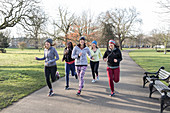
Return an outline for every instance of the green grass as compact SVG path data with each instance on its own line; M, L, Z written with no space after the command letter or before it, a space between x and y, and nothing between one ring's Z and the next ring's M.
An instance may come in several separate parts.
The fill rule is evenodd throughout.
M44 74L44 61L39 61L35 60L35 57L43 57L44 54L42 49L39 53L39 50L31 49L24 49L23 51L20 49L6 49L7 51L7 53L0 53L0 110L5 107L11 104L19 99L24 97L33 92L41 88L46 85ZM60 58L58 62L57 60L57 64L58 72L59 70L61 76L64 76L64 62L61 62L61 60L63 52L63 48L61 49L57 49Z
M170 72L170 55L169 51L166 55L162 52L155 52L155 50L151 49L138 49L140 50L135 50L130 52L129 54L132 59L146 71L152 72L156 72L161 66L164 66L166 71Z

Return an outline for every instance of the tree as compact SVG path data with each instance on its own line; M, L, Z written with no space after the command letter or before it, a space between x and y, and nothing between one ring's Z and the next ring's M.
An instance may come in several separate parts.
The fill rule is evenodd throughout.
M162 42L162 38L161 40L162 35L160 33L157 29L153 29L151 32L152 37L149 38L151 38L151 42L154 47L155 45L156 52L157 50L157 45L160 45Z
M18 45L18 46L22 51L25 47L26 49L27 44L24 42L19 42Z
M74 22L74 23L70 28L69 36L68 36L70 40L74 40L72 41L77 42L79 38L79 37L84 36L86 37L87 43L89 46L91 41L96 39L97 37L98 28L95 24L93 20L93 18L89 12L88 11L84 11L81 16L78 16Z
M37 6L35 5L38 3L37 0L1 0L0 3L0 16L1 14L0 21L0 30L4 29L8 27L12 27L16 25L18 23L22 22L22 20L30 16L30 13L35 9L36 9Z
M67 9L61 8L63 7L58 7L58 11L59 15L57 16L59 16L59 20L55 20L53 24L59 28L64 34L65 35L64 40L66 45L68 38L68 36L67 36L71 25L73 25L75 19L74 18L74 14L70 14Z
M9 40L8 42L9 37L5 36L6 35L2 32L0 32L0 48L5 48L9 47Z
M102 37L104 37L100 40L103 42L108 42L106 43L107 45L107 49L108 47L108 43L110 39L113 39L114 41L115 37L115 36L112 25L109 23L104 23L103 22L104 26L102 33Z
M24 19L24 24L21 24L25 31L27 35L28 36L33 39L35 40L35 47L37 50L39 46L38 43L40 35L45 28L45 22L47 21L47 17L45 13L43 12L41 8L39 8L35 9L35 10L31 12L31 16L27 17L29 18Z
M116 37L118 38L120 49L122 49L122 42L127 38L132 36L132 30L133 32L135 28L132 27L134 27L136 23L141 23L142 21L142 20L138 18L139 12L137 12L135 8L131 8L127 9L126 8L124 9L117 9L108 11L107 10L106 15L109 23L111 23L114 29Z

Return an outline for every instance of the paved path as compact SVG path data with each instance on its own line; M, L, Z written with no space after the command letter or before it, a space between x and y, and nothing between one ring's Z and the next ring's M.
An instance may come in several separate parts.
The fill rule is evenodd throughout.
M128 55L128 51L123 51L123 60L121 63L121 78L119 83L115 85L116 94L115 97L109 97L110 91L108 83L108 79L106 75L106 63L102 61L100 62L100 66L99 70L100 80L95 83L91 83L92 78L91 73L89 66L86 72L85 79L85 86L82 92L82 96L78 97L76 95L78 88L78 80L74 79L74 77L70 77L70 84L71 90L64 90L65 83L65 79L63 78L53 84L53 87L56 94L52 97L47 97L48 88L46 87L43 88L26 97L22 99L10 106L2 110L1 113L159 113L159 102L158 100L159 94L154 94L152 99L148 98L149 93L148 84L146 88L142 88L142 78L144 70L137 65ZM164 113L169 113L170 111L169 109L164 111Z

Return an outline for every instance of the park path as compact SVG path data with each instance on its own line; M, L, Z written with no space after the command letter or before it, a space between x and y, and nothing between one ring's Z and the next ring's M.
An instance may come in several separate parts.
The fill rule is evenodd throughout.
M159 94L153 94L153 98L148 98L149 92L147 84L146 88L142 88L142 78L144 70L140 67L130 58L128 54L128 50L122 52L123 56L123 60L121 63L121 75L120 82L115 85L116 95L113 97L109 97L110 91L108 83L108 79L106 73L106 63L101 60L100 62L99 71L100 80L95 83L91 82L92 78L91 73L90 66L88 66L85 77L85 86L82 92L82 96L78 97L76 95L78 88L78 80L74 79L74 77L70 76L70 90L64 90L65 82L64 77L54 83L53 82L53 87L56 94L52 97L47 97L48 88L45 87L35 92L13 104L8 107L3 109L0 113L159 113L159 102L158 100ZM170 111L169 109L164 111L164 113L169 113Z

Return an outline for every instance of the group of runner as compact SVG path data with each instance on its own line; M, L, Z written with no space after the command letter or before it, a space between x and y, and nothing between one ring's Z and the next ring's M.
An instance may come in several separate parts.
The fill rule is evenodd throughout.
M107 49L104 54L103 56L98 46L97 45L97 41L92 41L91 46L91 48L88 47L85 42L85 37L81 37L79 38L79 42L74 48L72 42L68 42L66 47L64 50L62 61L65 61L65 79L66 83L65 90L69 90L69 74L71 70L71 76L75 76L75 78L79 80L79 87L77 92L76 95L80 96L83 86L84 88L84 80L85 72L87 68L88 64L87 55L90 59L90 65L93 79L92 80L93 84L97 80L99 80L99 75L98 71L99 65L99 58L101 57L106 63L107 61L107 74L111 91L110 97L115 95L114 85L114 81L115 83L119 82L120 74L120 68L119 66L122 59L122 55L121 52L116 44L117 43L113 40L109 40L109 44ZM45 60L45 69L44 67L46 82L50 91L49 90L48 96L52 96L54 94L53 91L51 83L52 80L53 83L56 79L57 66L56 61L59 60L59 56L57 50L53 47L53 43L52 39L49 38L45 40L44 58L39 58L37 57L34 59L39 60ZM51 81L50 82L50 77L51 79Z

